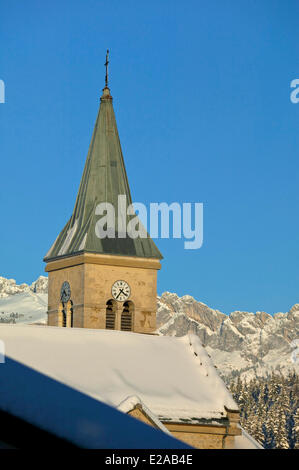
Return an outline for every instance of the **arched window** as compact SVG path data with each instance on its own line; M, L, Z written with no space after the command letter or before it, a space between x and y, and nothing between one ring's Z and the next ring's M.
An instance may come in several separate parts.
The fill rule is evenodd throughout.
M58 326L65 327L73 327L73 303L70 299L67 303L62 302L60 305L58 313Z
M62 316L62 327L66 327L67 325L67 315L65 306L63 303Z
M121 315L121 330L124 331L133 331L133 321L134 305L132 301L125 301L123 305L123 311Z
M116 301L112 300L108 300L106 304L106 329L115 329L116 308Z

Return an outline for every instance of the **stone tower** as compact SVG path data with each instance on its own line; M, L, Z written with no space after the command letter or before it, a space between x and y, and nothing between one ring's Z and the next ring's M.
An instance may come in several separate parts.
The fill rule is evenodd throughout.
M161 254L148 234L145 238L131 238L126 231L126 223L133 217L126 214L126 210L132 203L113 107L112 100L106 77L106 85L103 92L82 178L72 216L57 238L44 259L49 278L48 325L57 326L110 329L132 331L140 333L152 333L156 327L156 306L157 272L160 268ZM102 203L112 204L115 210L115 237L99 238L97 231L97 223L99 219L98 205ZM119 215L120 203L125 209L125 217Z

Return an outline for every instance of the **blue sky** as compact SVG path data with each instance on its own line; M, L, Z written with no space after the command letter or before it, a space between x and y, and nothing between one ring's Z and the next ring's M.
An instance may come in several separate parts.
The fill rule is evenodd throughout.
M14 278L19 282L31 282L44 271L43 257L72 212L99 104L99 97L104 84L105 50L111 48L110 86L133 199L140 202L204 202L204 244L200 250L184 250L183 240L158 240L157 244L165 257L158 281L158 293L168 290L182 295L189 294L215 308L228 312L236 309L245 310L286 311L299 299L298 239L299 229L298 206L299 135L298 128L299 106L290 102L290 81L299 77L298 34L299 1L264 0L260 1L201 1L197 0L105 1L1 1L0 34L0 77L6 84L6 104L0 104L1 206L0 275Z

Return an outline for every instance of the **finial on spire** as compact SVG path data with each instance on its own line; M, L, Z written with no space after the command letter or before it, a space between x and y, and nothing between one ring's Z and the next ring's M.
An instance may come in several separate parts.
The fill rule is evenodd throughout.
M106 69L105 80L105 86L102 91L103 91L103 93L101 97L101 101L106 100L112 100L112 96L110 94L110 90L108 86L108 74L109 56L109 51L107 48L106 57L106 61L104 65Z
M106 61L104 65L105 65L106 69L105 82L105 88L108 88L108 73L109 57L109 50L107 49L106 57Z

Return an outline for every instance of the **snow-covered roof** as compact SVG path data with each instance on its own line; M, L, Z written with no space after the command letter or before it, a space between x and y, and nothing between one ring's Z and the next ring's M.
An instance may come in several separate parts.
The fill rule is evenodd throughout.
M215 369L196 335L190 335L180 338L158 336L116 331L18 325L0 325L0 339L5 342L6 356L17 361L92 397L117 408L128 398L137 395L142 403L160 420L176 422L190 420L226 418L226 409L238 411L237 406Z
M69 445L84 448L96 449L100 448L109 449L170 449L188 448L188 445L168 435L129 416L106 404L99 401L10 358L6 357L5 363L0 363L0 448L20 448L24 449L33 448L69 448Z
M242 428L241 427L242 433L240 436L235 436L235 440L234 449L263 449L263 447L250 435Z
M164 432L170 435L172 434L168 431L168 430L163 424L142 401L139 397L135 395L127 397L123 402L121 402L117 408L120 412L121 411L126 414L132 411L137 407L139 406L147 417L155 424L155 426Z

